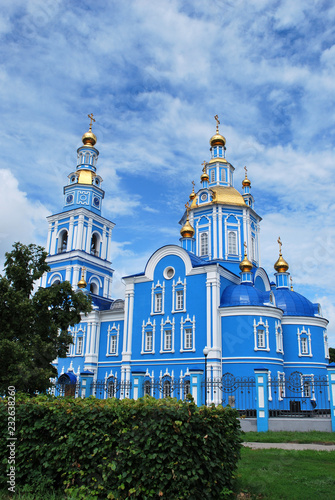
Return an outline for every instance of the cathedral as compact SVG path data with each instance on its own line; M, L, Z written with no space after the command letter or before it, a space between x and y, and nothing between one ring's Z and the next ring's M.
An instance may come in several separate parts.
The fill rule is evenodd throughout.
M279 256L274 256L275 282L270 282L267 272L260 265L259 233L262 218L257 214L246 167L241 192L234 187L234 167L226 158L226 139L219 131L219 121L216 115L216 130L210 141L210 157L203 164L199 189L194 186L181 218L180 245L171 244L159 248L150 256L144 269L137 274L124 277L125 299L115 299L112 292L111 241L114 223L103 217L102 207L105 194L97 165L99 152L96 148L97 139L92 130L92 122L77 151L77 167L69 175L64 191L64 204L60 212L48 217L49 228L46 248L50 270L42 277L41 286L48 287L57 282L69 281L77 292L91 295L93 310L70 330L74 340L65 358L55 360L59 383L72 383L78 396L138 398L148 393L156 398L171 396L183 399L190 392L197 404L220 404L225 402L223 385L237 378L252 379L256 368L267 370L269 378L281 384L293 374L298 374L307 396L314 378L326 375L329 358L327 339L327 320L322 316L321 307L293 290L289 276L289 264L285 261L279 237Z

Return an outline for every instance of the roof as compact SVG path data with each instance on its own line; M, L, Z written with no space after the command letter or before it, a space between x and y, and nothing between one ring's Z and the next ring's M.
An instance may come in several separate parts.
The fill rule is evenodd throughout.
M221 296L220 307L243 306L262 306L269 302L269 292L262 292L250 284L244 283L238 285L230 285L225 288Z
M315 316L318 312L318 305L311 302L306 298L300 294L287 288L280 288L273 290L276 302L276 306L284 311L284 315L291 316Z
M200 205L202 207L211 204L221 203L222 204L228 205L247 206L241 194L233 187L218 186L214 186L209 188L213 192L213 196L212 200L208 203L204 203Z

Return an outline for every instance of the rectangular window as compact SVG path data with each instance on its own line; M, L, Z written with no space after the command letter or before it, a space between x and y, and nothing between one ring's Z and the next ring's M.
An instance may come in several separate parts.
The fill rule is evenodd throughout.
M309 380L305 380L303 384L304 390L304 397L310 398L311 396L311 382Z
M215 182L215 169L212 169L211 172L211 182Z
M112 335L110 338L110 354L115 354L117 351L117 337L116 335Z
M257 333L258 347L259 348L265 348L265 334L264 330L260 329L259 329Z
M208 233L206 232L202 232L200 238L200 254L201 256L209 254L208 253Z
M155 296L155 312L161 312L162 310L162 293L156 293Z
M184 306L184 294L183 290L178 290L176 293L176 309L179 310L183 310Z
M153 336L152 331L147 331L145 335L145 350L148 351L152 351L152 342Z
M76 350L77 355L82 355L83 349L83 337L78 337L77 340L77 352Z
M308 348L307 339L306 337L302 337L301 340L301 353L304 354L308 354Z
M230 231L228 234L228 253L232 255L236 255L237 253L237 236L235 232L234 231Z
M171 350L172 346L172 331L170 330L165 330L164 335L164 349L167 350Z
M187 328L186 330L185 328L185 349L192 349L193 345L192 336L192 330L191 328Z

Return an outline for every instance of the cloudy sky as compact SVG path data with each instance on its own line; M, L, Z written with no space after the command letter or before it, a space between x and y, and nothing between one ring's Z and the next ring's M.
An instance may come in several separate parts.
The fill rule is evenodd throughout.
M335 346L335 293L334 289L335 205L335 127L335 4L326 0L130 0L126 1L3 0L0 15L1 56L0 79L0 104L2 132L0 160L0 261L16 240L46 244L46 216L60 211L63 203L62 188L76 163L76 150L89 123L87 114L93 112L100 156L98 166L106 193L103 215L115 222L113 264L115 271L115 297L123 295L121 276L142 271L149 256L157 247L170 243L179 244L179 222L194 181L198 189L203 159L209 160L209 139L215 130L214 114L218 114L221 122L220 131L227 139L227 158L235 167L235 187L240 190L246 164L258 213L263 217L261 232L261 262L272 279L274 263L278 256L277 237L282 236L284 257L289 262L295 290L322 304L324 314L331 322L329 328L330 344Z

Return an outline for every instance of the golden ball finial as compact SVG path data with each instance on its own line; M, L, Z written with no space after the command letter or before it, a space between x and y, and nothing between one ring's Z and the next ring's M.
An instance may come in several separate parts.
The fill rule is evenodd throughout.
M193 201L196 196L194 189L195 184L193 180L192 182L192 187L193 185L192 191L190 195L190 200L192 200Z
M281 247L282 249L282 243L280 237L279 237L277 241L279 245L279 257L275 264L274 265L275 270L279 273L284 273L288 271L289 265L288 264L282 256Z
M225 146L226 142L226 140L219 132L219 126L220 122L217 114L216 116L215 114L214 118L216 121L216 134L212 136L209 142L211 147L214 146L218 145Z
M93 113L87 116L91 119L90 120L89 131L84 134L83 133L82 140L83 144L86 146L94 147L97 141L97 139L95 135L92 131L92 121L96 122L95 121L95 119L93 117Z
M187 215L186 221L184 225L180 231L181 236L184 238L192 238L194 235L195 231L189 221L189 211L190 207L188 201L185 206Z
M86 289L87 284L84 278L84 273L86 269L84 266L82 269L82 273L80 281L78 283L78 288L84 289L85 287Z
M249 186L249 187L251 186L251 182L250 181L247 177L247 170L246 166L244 167L245 173L245 177L243 181L242 182L242 186L245 187Z
M208 176L206 168L207 166L207 162L205 161L204 160L202 164L203 166L202 172L201 179L200 177L201 182L207 181L208 183L209 179L209 174Z
M244 247L245 249L244 254L244 258L239 265L241 272L251 272L252 268L253 268L253 264L248 260L247 255L247 246L245 241L244 243Z

